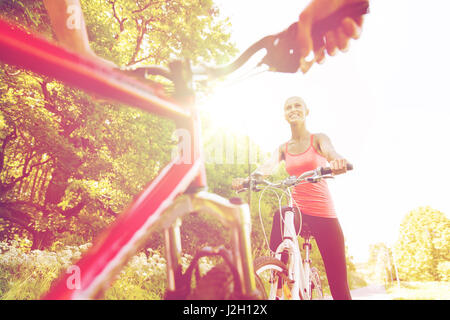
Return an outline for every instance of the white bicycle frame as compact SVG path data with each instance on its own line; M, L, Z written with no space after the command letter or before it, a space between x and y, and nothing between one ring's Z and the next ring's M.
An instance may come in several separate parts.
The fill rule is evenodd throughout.
M311 296L311 287L309 286L310 270L310 261L309 257L310 243L310 238L306 238L306 249L305 260L302 259L301 253L297 237L299 237L295 230L294 218L296 213L292 210L286 210L284 213L284 218L281 219L284 226L283 231L283 239L281 243L277 248L275 252L275 257L281 261L281 256L284 250L288 253L289 257L287 264L288 270L288 279L294 282L291 289L292 299L295 300L309 300ZM289 208L293 208L293 203L291 194L289 188ZM271 293L276 292L277 288L272 288ZM279 217L282 217L281 212Z
M310 252L311 248L311 236L308 231L304 232L302 236L305 240L303 247L305 250L305 258L303 261L298 241L298 237L301 233L303 227L300 222L300 234L296 234L294 221L295 213L300 215L301 222L301 213L298 207L294 202L290 188L304 181L308 183L316 182L321 179L332 178L332 169L328 167L318 167L317 169L305 172L299 177L292 176L282 182L274 183L265 180L259 181L267 186L262 193L260 197L260 201L266 189L271 188L283 191L288 199L288 210L285 210L283 215L281 204L281 199L279 196L280 217L283 227L283 236L282 241L275 251L275 258L281 261L282 252L286 251L288 255L287 268L289 285L292 284L291 289L291 299L297 300L301 299L306 300L310 300L312 296L312 287L310 284L310 278L312 273L311 268ZM278 281L271 281L271 286L269 295L269 299L274 299L277 292ZM347 163L347 170L353 170L353 165ZM269 248L270 247L266 236L266 241ZM262 224L263 232L265 226ZM294 207L298 209L296 213ZM294 181L289 178L295 178Z

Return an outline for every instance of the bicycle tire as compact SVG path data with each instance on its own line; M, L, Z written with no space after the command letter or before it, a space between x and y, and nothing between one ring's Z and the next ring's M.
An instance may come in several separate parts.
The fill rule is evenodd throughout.
M255 273L257 291L249 296L242 296L242 294L237 293L235 289L234 277L229 267L226 263L223 263L215 266L197 281L197 285L193 288L187 298L189 300L252 300L256 299L260 300L264 300L263 296L264 292L261 287L261 283Z
M190 300L233 300L237 299L234 288L234 279L231 271L229 267L226 263L223 263L215 266L199 279L197 279L196 285L192 290L188 298Z
M309 281L311 295L310 300L322 300L324 299L323 290L322 288L320 276L318 271L316 267L312 267L310 271L310 283Z
M280 288L288 278L288 271L286 265L278 259L271 257L257 257L254 262L254 267L256 275L257 288L261 292L263 300L275 300L279 281L282 281Z

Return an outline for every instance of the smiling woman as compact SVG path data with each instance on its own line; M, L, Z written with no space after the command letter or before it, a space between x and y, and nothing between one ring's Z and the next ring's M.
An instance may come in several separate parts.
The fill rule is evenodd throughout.
M301 121L305 121L306 116L309 114L309 110L304 100L300 97L291 97L286 100L284 107L285 117L288 122Z
M349 52L335 56L305 75L275 75L267 73L238 84L248 91L233 88L233 92L244 92L239 98L239 103L252 117L248 124L250 137L266 151L274 150L279 142L289 139L289 129L284 125L282 113L277 106L287 97L294 93L303 96L310 107L309 126L314 131L323 130L332 137L336 148L349 157L355 164L355 172L329 184L336 206L342 209L340 221L345 232L350 255L357 261L367 261L370 244L381 242L392 244L397 238L402 217L410 210L425 205L430 205L449 215L450 209L445 183L450 179L450 171L442 170L437 175L424 172L432 165L450 157L449 148L443 147L443 141L450 136L450 127L446 124L450 118L447 77L450 72L450 60L446 56L450 49L450 42L441 40L446 37L445 30L450 30L450 21L447 17L450 10L450 2L443 1L399 0L394 2L372 0L370 14L366 16L364 29L359 40L352 43ZM221 11L230 16L233 32L232 38L241 50L251 41L286 27L310 1L306 0L255 1L219 0ZM249 27L249 14L253 10L251 25L259 28ZM387 179L394 179L396 183L387 183Z
M316 183L300 184L292 188L292 198L300 210L302 222L309 226L319 248L326 269L328 281L333 298L339 300L351 299L347 277L344 236L340 226L326 180L322 180ZM330 140L326 135L321 133L313 134L306 128L306 121L309 111L304 100L299 97L295 96L287 99L283 107L285 118L291 128L291 139L285 143L281 144L270 159L256 169L255 173L264 176L271 175L281 161L285 161L287 173L292 176L299 176L303 173L329 164L334 175L347 172L347 160L336 152ZM274 215L270 243L270 250L275 251L282 240L280 218L284 213L284 209L276 211ZM233 181L233 189L240 190L249 179L238 178ZM288 256L282 257L282 262L286 262Z

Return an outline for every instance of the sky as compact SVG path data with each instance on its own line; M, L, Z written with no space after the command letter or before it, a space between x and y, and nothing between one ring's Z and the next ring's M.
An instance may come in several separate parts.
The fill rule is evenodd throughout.
M366 16L360 39L351 41L349 51L326 59L324 64L313 66L307 74L281 74L268 72L242 78L233 79L218 87L213 95L203 103L220 126L248 135L266 151L272 151L290 138L290 129L283 117L283 106L285 99L296 94L303 97L310 110L306 126L311 133L322 132L329 136L337 152L354 164L355 170L328 182L350 254L358 262L367 261L370 243L384 242L391 247L398 238L400 222L408 212L420 206L430 206L449 216L450 209L449 190L450 172L446 163L449 158L450 117L449 86L450 63L447 57L450 47L448 39L450 2L439 0L423 1L415 0L371 1L371 13ZM300 12L310 2L305 0L216 0L222 14L230 18L232 38L241 52L256 40L284 29L297 19Z

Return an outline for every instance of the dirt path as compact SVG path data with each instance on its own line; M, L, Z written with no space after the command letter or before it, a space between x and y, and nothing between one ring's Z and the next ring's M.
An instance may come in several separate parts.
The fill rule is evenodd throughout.
M382 285L369 285L369 286L357 289L351 291L352 298L355 300L392 300L392 297L388 294L387 293L384 286Z
M387 293L384 286L382 285L378 285L374 284L376 285L369 285L369 286L357 289L351 291L351 293L353 300L392 300L392 297L388 294ZM327 300L331 300L331 297L326 297Z

